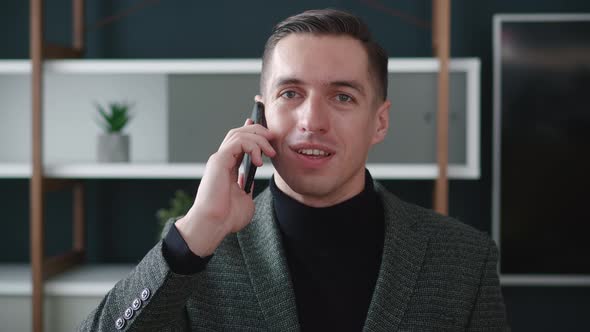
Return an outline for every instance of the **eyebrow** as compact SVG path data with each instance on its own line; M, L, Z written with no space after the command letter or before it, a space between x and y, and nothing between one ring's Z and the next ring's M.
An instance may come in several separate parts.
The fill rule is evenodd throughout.
M274 88L275 88L286 85L301 85L305 83L299 79L290 77L285 77L277 80L278 81L274 84Z
M365 96L365 92L363 86L358 81L354 80L344 80L340 81L336 81L328 82L324 85L335 87L346 87L351 88L357 91L362 95ZM277 81L274 85L274 89L285 85L305 85L305 82L299 79L292 77L285 77L277 80Z
M338 81L330 82L329 84L330 86L341 87L348 87L358 91L361 95L365 96L365 92L363 86L357 81L353 80L351 81Z

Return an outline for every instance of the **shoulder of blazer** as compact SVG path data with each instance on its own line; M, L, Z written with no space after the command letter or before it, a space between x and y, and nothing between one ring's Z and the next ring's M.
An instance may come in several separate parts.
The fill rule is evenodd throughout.
M466 250L477 248L480 250L489 250L491 239L487 234L454 218L442 215L432 210L410 203L403 201L383 187L380 183L376 183L375 187L384 204L384 209L398 209L404 217L400 222L405 226L421 234L430 239L429 242L446 243L450 245L460 245L457 249Z

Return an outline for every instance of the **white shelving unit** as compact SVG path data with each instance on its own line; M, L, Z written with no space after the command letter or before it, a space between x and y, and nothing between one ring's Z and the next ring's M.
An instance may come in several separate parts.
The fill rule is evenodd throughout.
M32 173L32 169L30 164L26 163L10 163L4 162L6 163L0 163L0 179L5 178L29 178Z
M115 285L115 283L130 273L134 266L130 264L102 264L98 265L86 265L74 268L48 280L45 286L45 294L52 296L89 296L94 297L98 296L101 298ZM0 264L0 297L7 296L30 296L32 291L30 282L31 278L31 270L29 264Z
M590 277L585 275L571 275L565 274L543 275L538 274L532 275L526 275L512 274L510 275L500 275L500 283L504 286L509 286L520 287L524 286L529 287L550 286L563 287L585 286L586 287L590 286Z
M259 73L261 68L261 61L257 59L201 59L197 60L189 59L178 59L170 60L166 59L144 60L127 59L123 60L116 60L102 59L98 60L84 59L76 59L74 60L48 60L44 62L44 69L46 74L56 73L57 74L244 74ZM0 73L5 74L30 74L31 70L31 65L29 60L2 60L0 63Z
M48 280L45 284L44 290L45 296L44 306L47 313L45 317L45 325L48 331L52 332L67 331L73 331L82 320L96 307L107 292L121 279L131 272L133 265L122 264L114 265L87 265L75 268ZM31 331L31 297L32 291L30 266L26 264L1 264L0 269L0 331Z
M168 126L170 97L167 90L172 76L192 77L202 75L207 77L224 79L233 75L247 75L249 84L257 79L261 66L260 59L203 59L199 60L179 59L175 60L57 60L44 62L45 91L44 106L45 128L44 133L45 155L44 172L46 177L58 179L199 179L204 175L205 162L185 162L171 161L169 148L160 142L164 137L169 138L170 134ZM7 179L29 179L32 175L30 150L30 85L31 63L27 60L0 60L0 181ZM132 265L115 266L97 265L74 269L48 281L45 285L45 306L47 310L45 324L50 331L72 330L75 323L82 319L100 300L113 285L131 271ZM123 164L96 163L88 151L93 138L90 134L99 130L86 113L94 96L100 96L112 100L128 89L134 91L131 97L144 101L141 116L131 125L138 125L130 135L145 145L132 147L132 162ZM480 78L480 63L478 59L452 59L449 72L464 76L461 94L465 96L460 102L463 108L464 120L461 162L449 164L449 179L478 179L480 175L479 100ZM4 264L0 263L0 318L2 329L17 331L31 329L30 322L31 273L28 265ZM394 179L435 179L439 173L435 162L386 162L369 160L368 167L374 178L381 180ZM413 59L389 59L390 75L410 73L436 75L439 67L436 58L417 58ZM257 171L257 179L269 179L274 168L268 163ZM157 150L155 158L149 154Z
M171 179L197 179L203 176L204 162L178 162L167 160L162 141L170 134L168 128L155 128L160 124L165 127L167 109L158 108L150 114L140 114L143 128L131 133L132 141L132 153L137 152L137 159L127 164L98 164L93 161L91 153L93 138L88 135L89 131L98 129L87 114L80 122L82 128L65 133L55 128L55 124L49 122L53 115L67 119L80 119L79 111L72 111L67 115L66 107L58 112L56 102L61 102L60 97L54 97L46 107L47 139L45 175L51 178L67 178L92 179L96 178ZM62 60L46 61L44 67L46 78L57 80L54 85L68 78L80 79L83 85L97 76L104 80L121 80L127 77L138 77L146 86L151 79L160 82L145 89L164 89L171 75L222 75L258 75L261 65L260 59L204 59L198 60L180 59L176 60ZM462 162L458 164L451 161L449 165L449 179L476 179L480 177L479 98L479 76L480 64L478 59L453 59L450 64L450 73L464 73L466 82L464 88L465 126ZM376 179L436 179L438 172L435 162L373 162L369 159L368 167ZM389 59L389 70L391 74L417 73L435 74L438 70L438 61L433 58L414 58L410 59ZM10 146L0 144L0 178L28 178L31 174L31 165L24 159L29 155L21 151L16 162L4 156ZM2 60L0 64L0 87L10 85L12 78L30 75L31 67L29 60ZM61 146L71 142L72 135L79 135L81 143L71 149L85 155L65 155ZM3 110L0 120L0 131L3 125L11 129L19 124L11 125L10 110ZM256 175L261 179L269 178L273 170L271 165L264 165ZM159 119L146 123L145 117L153 116ZM155 157L147 154L153 152L150 148L159 151ZM27 119L20 119L20 124L28 125ZM76 109L82 108L79 103L69 107ZM137 145L133 146L136 137L141 137ZM130 90L135 84L125 82ZM156 138L149 144L149 134ZM170 101L165 100L160 103L164 105ZM11 105L7 108L27 105ZM59 140L53 138L63 134ZM53 86L48 83L47 88Z
M71 163L65 164L46 165L45 174L48 178L69 179L199 179L204 175L205 163L134 163L126 164L104 163ZM373 177L378 180L397 179L435 179L439 171L435 165L423 164L390 165L386 164L368 164L367 166ZM0 178L20 178L25 179L31 177L31 166L26 164L0 164ZM469 178L478 178L478 173L461 166L449 165L449 177L454 179ZM257 169L256 179L269 179L275 170L272 165L265 165Z

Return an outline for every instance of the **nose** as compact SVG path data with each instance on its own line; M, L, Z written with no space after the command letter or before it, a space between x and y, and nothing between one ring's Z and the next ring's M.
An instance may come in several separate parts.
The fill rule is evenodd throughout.
M329 110L320 97L310 96L302 106L299 119L299 129L304 132L315 133L326 133L330 128Z

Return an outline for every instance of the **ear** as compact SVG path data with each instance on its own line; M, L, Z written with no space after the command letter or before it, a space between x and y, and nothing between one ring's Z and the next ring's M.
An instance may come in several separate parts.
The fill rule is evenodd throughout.
M263 99L261 95L256 95L254 98L255 102L263 102Z
M371 144L372 145L376 144L384 140L388 130L389 126L389 111L391 106L391 102L389 100L385 100L379 107L376 114L375 119L375 132L372 139Z

